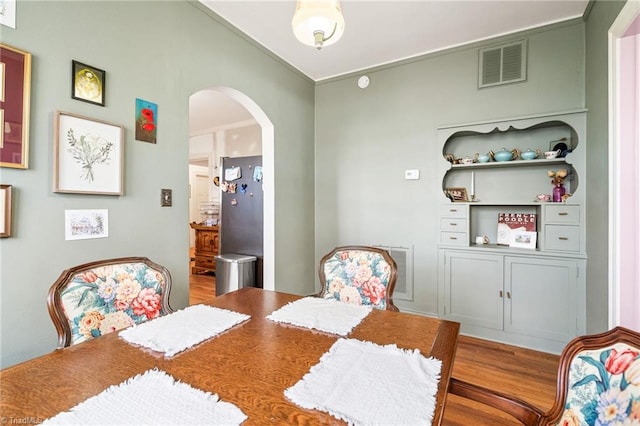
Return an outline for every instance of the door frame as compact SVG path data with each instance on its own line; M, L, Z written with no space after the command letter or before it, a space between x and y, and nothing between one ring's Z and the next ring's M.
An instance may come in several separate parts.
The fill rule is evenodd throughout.
M608 33L609 49L608 67L609 83L609 290L609 327L621 325L634 329L640 329L640 312L637 308L640 304L640 266L637 261L640 256L640 230L637 225L640 221L640 176L637 165L640 161L640 122L638 118L640 111L640 38L636 37L639 32L640 1L628 1L625 5L612 25ZM635 41L627 39L636 33ZM632 93L631 99L622 95ZM634 65L630 67L627 61L633 61Z

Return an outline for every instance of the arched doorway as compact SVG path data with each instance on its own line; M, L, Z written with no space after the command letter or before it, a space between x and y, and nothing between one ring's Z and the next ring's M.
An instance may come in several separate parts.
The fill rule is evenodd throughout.
M263 289L275 290L275 204L274 171L275 167L274 152L274 126L262 109L247 95L233 88L219 86L201 90L193 94L191 98L195 96L206 96L206 92L214 92L219 99L221 94L227 100L233 101L245 108L261 129L263 171L264 178L262 182L264 194L263 215L263 248L264 252L263 265ZM216 114L225 115L219 108L224 108L224 103L218 103L214 102L204 114ZM190 122L192 119L192 112L190 106Z

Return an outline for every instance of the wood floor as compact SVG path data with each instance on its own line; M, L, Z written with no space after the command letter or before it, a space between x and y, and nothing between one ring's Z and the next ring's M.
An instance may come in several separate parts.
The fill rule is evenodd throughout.
M550 409L555 396L556 378L559 356L460 335L453 372L454 377L511 395L516 396L544 410ZM498 411L470 401L464 400L454 395L449 395L447 402L443 424L449 426L478 426L482 425L493 426L520 425L516 420ZM215 297L215 276L207 274L190 275L190 304L206 303Z

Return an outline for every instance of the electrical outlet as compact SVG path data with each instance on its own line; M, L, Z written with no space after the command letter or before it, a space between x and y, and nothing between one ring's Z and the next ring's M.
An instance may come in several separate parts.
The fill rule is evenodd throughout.
M413 169L411 170L405 170L405 180L418 180L419 178L419 170L417 169Z

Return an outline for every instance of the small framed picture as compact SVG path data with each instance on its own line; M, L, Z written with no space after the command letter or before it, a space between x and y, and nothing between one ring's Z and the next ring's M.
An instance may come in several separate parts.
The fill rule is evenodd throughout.
M536 249L537 239L537 232L529 231L524 231L513 229L510 234L509 245L510 247L517 248Z
M102 106L105 106L105 97L106 75L105 71L73 60L72 63L72 98L78 100Z
M136 104L135 108L136 114L135 139L139 141L147 142L155 144L157 140L157 125L158 107L155 103L136 98Z
M65 210L65 240L71 240L105 238L109 236L108 213L108 209L100 209L96 210Z
M12 209L11 207L12 185L0 185L0 237L11 237L11 213Z
M447 198L448 198L453 202L464 202L468 201L468 197L466 188L446 188L445 190L445 194Z
M56 111L54 119L54 169L53 192L70 193L112 195L123 195L124 127L90 118L64 112Z

